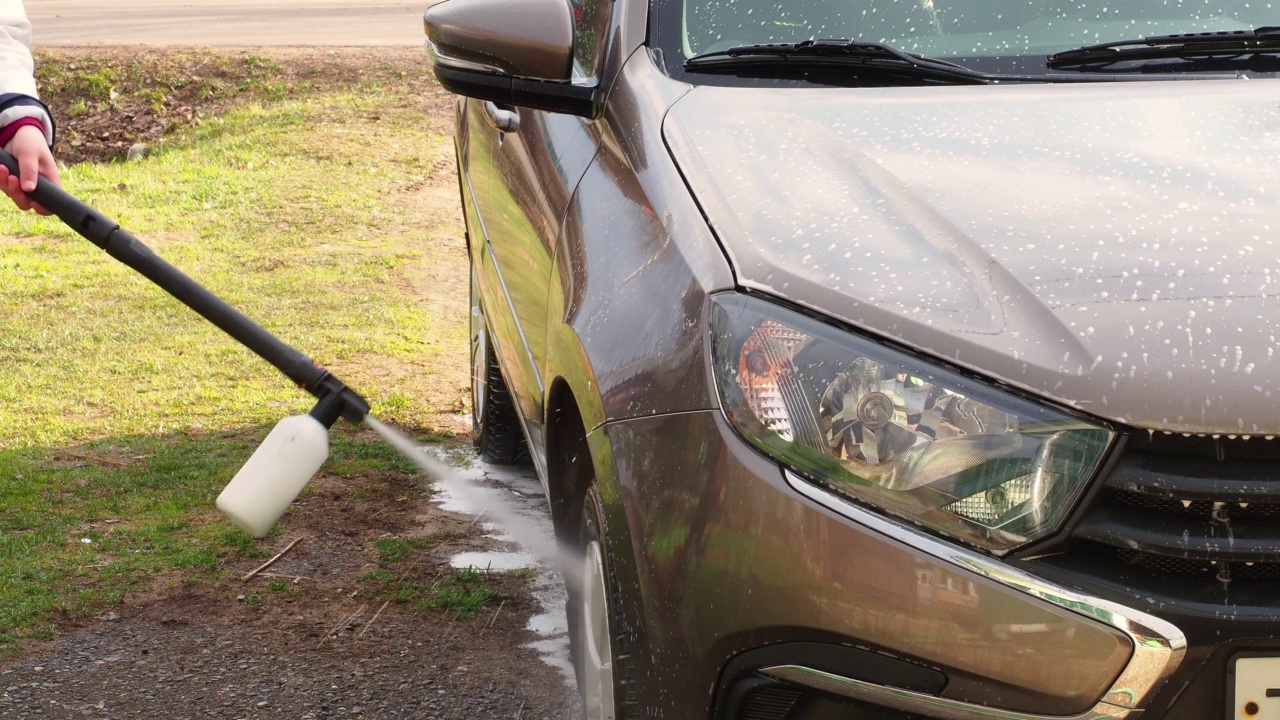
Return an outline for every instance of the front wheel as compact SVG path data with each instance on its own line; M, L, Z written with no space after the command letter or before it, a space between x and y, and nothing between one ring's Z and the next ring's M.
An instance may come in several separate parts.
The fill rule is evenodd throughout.
M570 579L574 591L570 593L568 610L575 663L585 720L627 720L640 717L635 699L628 638L619 630L626 626L621 612L621 596L604 532L603 507L597 489L592 485L584 499L582 513L579 577Z

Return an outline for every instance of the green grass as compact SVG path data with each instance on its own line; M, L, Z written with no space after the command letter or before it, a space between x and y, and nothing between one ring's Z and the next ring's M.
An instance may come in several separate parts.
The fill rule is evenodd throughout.
M375 543L375 548L380 559L384 562L398 562L410 554L413 550L428 547L431 543L424 538L380 538Z
M458 536L451 533L442 533L430 538L383 538L376 543L380 561L401 564L396 566L405 570L379 569L365 573L360 579L377 596L394 602L408 605L416 612L445 611L460 620L470 619L481 612L500 596L499 586L506 577L525 582L537 573L496 572L486 569L471 567L450 571L447 577L441 579L438 573L432 577L425 577L418 564L403 564L415 550L428 549L449 538Z
M279 373L145 280L53 220L3 210L0 220L0 465L0 654L14 650L25 637L48 637L59 615L97 613L149 578L215 573L228 558L264 556L274 540L261 543L234 529L212 510L213 499L276 420L308 410L313 402ZM322 362L403 425L430 429L443 408L427 391L429 380L465 356L465 323L432 314L407 290L415 274L440 259L439 238L461 235L454 222L422 217L402 189L421 182L450 149L448 138L425 131L420 111L391 87L366 87L359 93L322 95L246 107L202 125L141 162L71 166L62 173L66 188L117 220L165 258L286 341ZM411 465L368 434L337 427L327 470L345 476L374 471L413 472ZM73 79L93 98L103 97L116 79L106 69ZM442 603L462 609L478 601L478 586ZM380 119L374 128L367 117L376 109Z
M414 228L405 226L394 197L397 187L428 170L418 148L441 148L447 141L406 126L379 130L375 139L360 131L358 118L372 107L369 100L353 95L267 107L251 107L202 126L187 143L140 163L75 166L63 174L66 186L146 241L152 238L163 257L279 336L336 369L369 355L425 367L463 339L460 324L434 318L421 305L396 299L394 290L423 252L400 245ZM0 234L33 237L0 249L0 271L7 279L0 297L0 355L7 361L0 384L16 391L0 399L0 445L61 443L87 437L266 422L306 408L306 396L292 391L278 373L142 278L74 235L57 220L0 214ZM414 416L414 396L401 389L386 392L399 417ZM388 256L404 257L407 266L387 268ZM333 120L335 111L348 116L348 123Z
M487 574L472 568L467 568L454 573L450 578L427 585L407 584L398 589L394 599L400 602L412 602L415 610L442 610L450 612L457 620L467 620L481 613L497 595L495 588L487 580Z
M395 581L397 574L389 570L381 570L381 569L368 572L361 576L361 580L367 582L386 582Z
M415 551L428 549L461 536L459 533L446 531L433 534L426 537L390 537L380 538L375 541L375 549L380 561L394 563L402 561L410 557Z

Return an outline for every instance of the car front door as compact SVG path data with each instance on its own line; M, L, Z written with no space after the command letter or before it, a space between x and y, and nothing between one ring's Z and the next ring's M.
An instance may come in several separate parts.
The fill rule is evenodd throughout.
M473 99L467 101L472 163L484 169L473 176L476 205L488 252L492 256L493 277L480 279L497 285L487 290L486 296L506 299L506 317L494 317L499 308L487 308L493 323L498 354L525 426L534 459L543 455L543 403L548 291L558 231L573 189L594 156L596 143L590 131L590 121L575 116L544 112ZM569 0L574 18L574 83L596 83L605 27L613 4L611 0Z

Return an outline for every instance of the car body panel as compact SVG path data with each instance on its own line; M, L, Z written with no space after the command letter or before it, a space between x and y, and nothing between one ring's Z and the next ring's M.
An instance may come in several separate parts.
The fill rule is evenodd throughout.
M545 401L555 377L567 381L585 407L583 412L593 427L608 416L577 332L601 317L589 314L571 324L585 298L584 254L571 238L585 223L569 211L570 198L608 129L603 122L524 108L500 107L519 118L519 130L502 133L487 117L486 102L465 100L458 141L460 172L468 181L473 209L467 226L480 228L484 241L473 254L489 321L495 328L495 346L544 484ZM635 24L645 22L648 10L644 3L618 2L610 19L600 70L606 89L645 34L635 32ZM622 190L615 208L591 219L609 232L650 223L651 214L633 218L627 211L646 206L642 190L632 187ZM651 119L650 153L667 161L665 185L686 196L687 218L697 222L708 236L698 208L687 200L687 191L662 147L659 117ZM712 257L719 269L699 274L713 279L709 291L732 286L722 255ZM662 111L688 86L666 81ZM593 282L593 296L608 304L613 296L607 280ZM670 244L670 237L658 226L656 248ZM566 252L556 258L565 228L570 232ZM696 407L708 407L705 392L694 396ZM614 177L598 187L603 192L618 185ZM697 245L698 237L691 237L685 246Z
M978 704L1056 715L1084 712L1107 691L1133 650L1127 638L1091 619L1022 594L892 540L813 503L797 501L777 465L757 453L737 437L718 410L653 417L608 424L602 429L610 451L597 458L598 474L617 484L617 498L637 557L633 617L643 617L647 652L637 673L648 697L673 717L689 717L689 709L711 700L704 692L718 681L713 672L742 650L797 639L853 638L879 651L945 670L950 678L944 696ZM617 465L599 468L601 458Z
M1269 227L1280 214L1280 167L1266 159L1280 154L1280 115L1275 98L1252 82L1222 81L829 90L697 87L675 104L664 127L673 152L732 260L740 285L786 298L999 381L1118 423L1169 431L1268 435L1280 433L1280 358L1274 356L1280 319L1280 253Z
M547 332L547 296L559 227L572 191L594 154L594 142L584 119L526 109L507 109L516 113L520 124L518 132L503 132L488 122L485 102L468 101L470 157L468 163L476 195L477 217L491 253L492 271L482 275L483 296L500 300L485 304L491 323L500 324L508 331L494 334L499 355L533 449L541 451Z
M553 280L550 326L553 361L547 376L568 379L577 398L600 397L601 406L581 412L588 430L615 419L716 407L706 374L705 337L700 321L707 294L734 287L729 268L661 141L661 112L688 87L664 78L644 55L638 54L622 70L626 78L610 96L604 117L592 127L600 136L600 151L580 183L565 219Z
M492 341L515 400L523 416L536 407L541 381L537 375L528 338L516 310L517 304L503 270L522 255L529 254L525 246L539 242L523 207L513 200L510 190L504 186L505 178L497 176L497 154L504 149L499 145L501 133L487 122L483 102L468 100L465 113L469 127L467 163L464 168L473 203L472 210L480 233L472 233L471 243L479 252L473 254L473 261L479 264L477 275L487 319L493 331ZM495 247L494 238L501 238Z

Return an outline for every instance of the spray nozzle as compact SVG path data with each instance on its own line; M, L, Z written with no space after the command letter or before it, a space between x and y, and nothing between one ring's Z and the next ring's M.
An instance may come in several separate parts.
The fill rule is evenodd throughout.
M326 371L314 388L307 388L320 399L308 414L329 429L341 417L354 424L360 424L371 410L367 401L331 374Z

